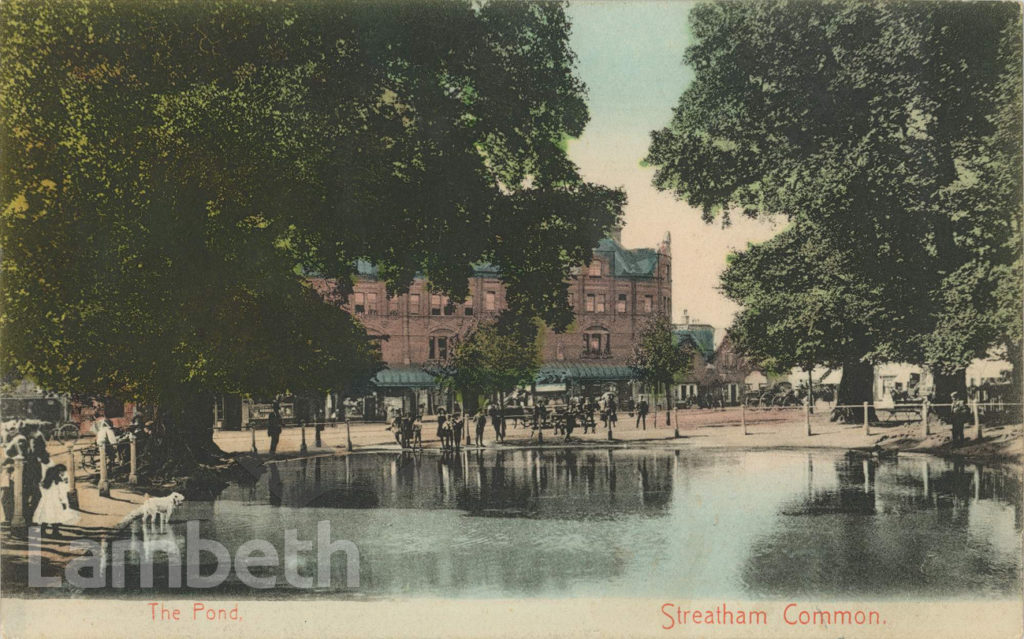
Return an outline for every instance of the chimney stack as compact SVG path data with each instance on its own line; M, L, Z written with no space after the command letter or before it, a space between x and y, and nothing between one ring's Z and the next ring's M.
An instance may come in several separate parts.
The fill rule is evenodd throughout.
M622 241L621 236L623 224L616 224L609 233L609 236L617 243L621 245Z

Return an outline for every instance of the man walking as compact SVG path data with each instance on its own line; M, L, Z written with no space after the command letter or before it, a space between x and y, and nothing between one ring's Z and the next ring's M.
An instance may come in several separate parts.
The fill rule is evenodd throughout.
M636 428L639 429L642 425L644 430L646 430L646 417L649 411L649 405L645 398L641 397L641 398L636 407Z
M270 441L270 453L275 454L282 430L283 424L279 411L279 404L274 402L272 411L269 417L267 431Z
M483 438L487 417L483 409L479 409L475 419L476 441L476 447L483 447Z

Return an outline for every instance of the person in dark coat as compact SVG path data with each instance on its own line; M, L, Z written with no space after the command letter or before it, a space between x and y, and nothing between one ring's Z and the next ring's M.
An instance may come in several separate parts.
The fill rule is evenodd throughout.
M465 424L465 417L461 410L461 409L457 403L451 420L452 428L453 447L457 451L461 449L462 436Z
M501 416L501 412L496 404L491 402L488 408L488 413L491 419L492 426L495 432L496 441L503 441L504 436Z
M486 429L487 416L482 408L477 413L475 420L476 436L476 447L483 447L483 438L485 427Z
M449 448L449 438L450 425L447 424L447 416L446 411L443 407L438 409L437 420L437 428L436 435L440 441L441 447L446 450Z
M957 391L950 394L951 402L951 410L950 414L952 429L952 443L955 447L961 445L965 440L964 430L969 410L965 402Z
M636 407L636 428L639 429L642 425L644 430L646 430L646 417L649 411L649 405L645 398L641 398Z
M268 421L267 433L270 438L270 451L272 454L276 452L283 426L283 422L279 413L279 405L275 402Z
M24 459L23 470L23 492L22 499L23 515L26 521L31 521L41 495L40 490L40 483L43 477L43 466L49 464L49 456L46 449L46 443L36 424L23 422L19 426L19 433L11 440L6 449L7 460L19 456Z

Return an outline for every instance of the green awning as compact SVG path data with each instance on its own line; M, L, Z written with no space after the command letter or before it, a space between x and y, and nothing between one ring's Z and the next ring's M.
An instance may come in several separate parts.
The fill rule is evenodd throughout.
M393 387L412 388L431 388L435 386L435 380L432 375L420 368L413 368L391 368L378 371L372 381L375 386L383 388Z
M542 365L536 377L537 383L557 383L571 380L579 382L628 381L632 379L632 370L629 366L608 364L572 363L548 364Z

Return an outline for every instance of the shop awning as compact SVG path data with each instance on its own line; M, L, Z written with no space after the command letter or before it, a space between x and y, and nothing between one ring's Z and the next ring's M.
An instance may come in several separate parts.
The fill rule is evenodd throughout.
M554 383L565 382L570 380L580 382L625 381L632 380L632 368L623 365L579 363L566 363L562 364L546 364L542 366L536 377L537 383Z
M420 368L411 368L389 368L378 371L372 381L375 386L382 388L431 388L435 386L434 376Z

